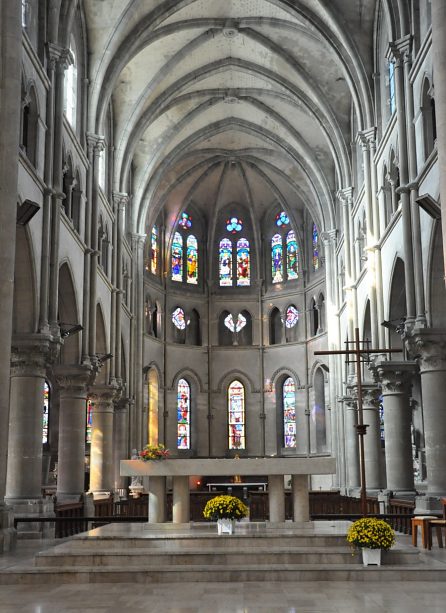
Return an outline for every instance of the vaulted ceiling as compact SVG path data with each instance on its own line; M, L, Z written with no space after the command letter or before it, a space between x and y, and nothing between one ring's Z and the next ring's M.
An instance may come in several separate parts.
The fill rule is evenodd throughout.
M237 200L250 206L259 220L276 201L295 212L307 207L323 229L334 227L334 191L351 184L350 154L352 108L356 116L358 130L373 126L370 88L375 0L127 0L84 0L89 49L90 109L89 130L101 135L110 99L113 106L115 161L113 188L124 192L132 175L135 230L139 231L165 206L172 220L190 201L208 217L220 207Z

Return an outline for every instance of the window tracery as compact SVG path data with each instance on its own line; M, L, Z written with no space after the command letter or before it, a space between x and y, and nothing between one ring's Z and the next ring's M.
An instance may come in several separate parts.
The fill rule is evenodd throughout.
M290 377L284 381L282 390L283 410L283 421L284 443L285 448L296 448L296 401L295 384L293 379Z
M236 449L242 450L246 448L245 431L245 390L243 385L240 381L236 380L229 385L228 392L228 415L229 437L229 450Z
M180 379L178 383L177 396L177 448L185 450L190 449L190 420L191 392L189 383L184 379Z

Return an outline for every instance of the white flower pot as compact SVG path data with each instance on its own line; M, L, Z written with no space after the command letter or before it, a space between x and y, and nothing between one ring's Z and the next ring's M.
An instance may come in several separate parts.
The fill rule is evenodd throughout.
M217 519L217 527L218 535L229 534L229 535L233 534L234 528L234 521L230 519L226 519L225 518L221 519Z
M381 566L381 549L376 549L362 548L363 565L366 566L370 565L374 565Z

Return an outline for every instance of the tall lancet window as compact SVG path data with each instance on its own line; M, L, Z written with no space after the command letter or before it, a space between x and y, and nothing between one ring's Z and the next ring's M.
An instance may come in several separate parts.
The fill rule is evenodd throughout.
M230 239L225 238L220 241L219 248L219 274L220 286L232 286L232 243Z
M312 247L313 259L312 257L313 263L313 270L316 271L320 268L320 253L319 236L319 232L317 226L313 222L312 235Z
M46 380L44 384L43 403L43 412L42 435L42 444L48 443L49 439L49 421L50 399L50 389L49 385Z
M272 283L279 283L283 282L283 259L282 236L279 234L275 234L271 240L272 269Z
M240 381L236 380L229 385L228 392L228 416L229 438L229 449L246 449L245 430L245 392L243 384Z
M295 234L293 230L290 230L286 237L287 261L287 278L290 280L297 279L299 275L299 256L297 243Z
M190 449L190 402L191 400L190 387L188 383L185 379L180 379L178 383L177 402L177 449Z
M92 440L92 427L93 409L93 405L91 401L87 399L86 406L86 429L85 436L86 444L91 444Z
M296 403L295 384L293 379L290 377L284 381L282 393L283 407L284 444L285 448L296 448Z
M153 226L151 234L151 256L150 269L152 274L156 275L158 272L159 255L158 236L158 228L155 226Z
M196 285L198 282L198 245L197 240L194 235L190 235L187 239L187 283Z
M246 238L242 238L237 241L237 286L250 286L250 259L249 242Z
M172 248L171 268L172 276L172 280L181 282L183 279L183 239L179 232L175 232L173 239Z

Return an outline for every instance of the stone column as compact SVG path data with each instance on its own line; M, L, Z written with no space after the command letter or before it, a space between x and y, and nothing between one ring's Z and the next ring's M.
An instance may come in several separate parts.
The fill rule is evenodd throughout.
M113 421L114 407L113 402L118 392L118 388L111 386L94 386L89 389L89 396L93 403L92 426L92 435L90 465L90 491L96 497L100 497L110 493L113 489L113 482L114 478L113 467Z
M444 33L444 25L446 22L446 3L442 0L431 0L432 10L432 39L433 61L433 75L435 87L435 104L437 135L437 143L439 174L440 197L442 212L442 224L443 236L446 237L446 41ZM446 267L446 241L443 237L444 263Z
M148 523L164 523L166 520L166 477L149 477L148 500Z
M128 484L128 478L120 476L120 461L129 457L128 441L129 423L129 406L131 402L129 398L122 398L115 404L114 413L114 421L113 432L114 442L113 446L114 454L114 486L115 490L125 488Z
M374 373L381 383L383 400L384 416L385 452L387 480L387 489L394 492L414 493L414 482L411 435L412 412L409 398L410 382L416 368L415 364L409 362L377 361L372 368Z
M360 484L359 457L359 448L358 437L356 428L357 422L357 404L355 399L350 396L343 397L345 416L345 425L347 472L347 484L349 488L358 488Z
M381 443L380 426L379 401L380 391L377 386L369 385L363 385L363 420L368 426L364 440L365 464L366 480L367 490L380 489L385 485L382 483L381 456Z
M408 347L411 354L416 356L420 368L423 409L427 475L428 486L427 495L432 496L446 496L446 413L445 409L446 395L446 331L435 329L415 329L412 336L408 340Z
M14 339L12 347L10 405L7 476L6 487L6 500L13 507L15 514L26 516L52 514L52 504L42 500L42 434L43 394L46 371L52 350L52 342L50 336L36 335L34 337L29 336L25 339ZM48 534L49 525L41 524L24 524L19 531L37 537Z
M272 523L281 523L285 522L285 502L284 479L284 475L270 475L268 478L268 492L269 514L269 521Z
M54 368L57 382L60 388L59 429L59 443L57 493L58 500L78 500L80 495L84 493L85 467L85 439L86 417L87 386L92 376L92 370L90 366L80 365L73 365L69 366L61 365Z
M308 479L308 475L292 475L292 485L293 507L293 522L310 522L309 507L309 498Z
M1 242L0 259L0 337L2 341L2 349L0 353L0 552L9 549L12 544L14 532L11 526L7 508L3 505L6 483L6 470L8 454L8 429L10 398L10 374L12 318L15 256L17 193L20 122L21 71L22 45L21 22L21 4L15 0L7 0L0 3L0 38L2 45L2 51L0 55L0 175L1 197L0 216L0 238Z
M189 523L190 519L190 501L189 478L188 476L173 476L173 523Z

